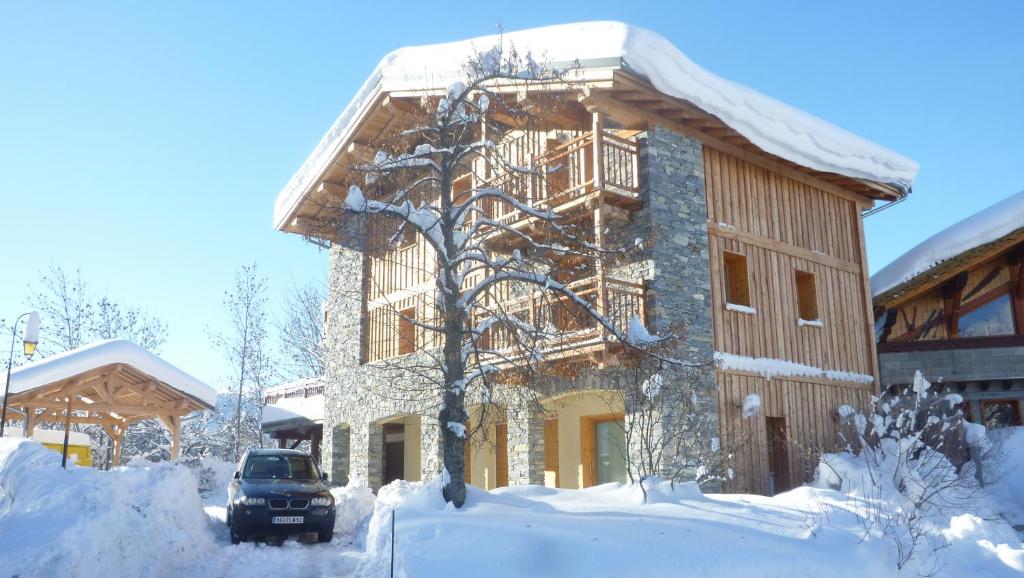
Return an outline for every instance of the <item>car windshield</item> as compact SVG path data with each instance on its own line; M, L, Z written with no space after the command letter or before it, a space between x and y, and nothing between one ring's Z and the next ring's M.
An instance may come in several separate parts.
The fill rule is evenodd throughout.
M312 459L306 456L270 455L250 455L246 462L242 477L249 479L283 479L306 480L319 479L319 474L315 464Z

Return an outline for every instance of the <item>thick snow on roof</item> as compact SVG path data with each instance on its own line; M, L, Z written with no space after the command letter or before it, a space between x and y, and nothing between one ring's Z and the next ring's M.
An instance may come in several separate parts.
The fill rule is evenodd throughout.
M262 424L266 425L298 419L303 419L320 422L323 420L324 406L324 395L306 397L283 398L272 404L264 406L262 414Z
M981 245L994 241L1024 226L1024 190L960 221L934 235L905 253L871 277L872 294L878 295L911 279L942 262Z
M95 368L117 363L127 364L183 393L199 400L212 407L216 402L217 394L214 389L178 368L139 346L126 340L104 340L39 360L14 369L11 373L10 391L13 395L81 374Z
M625 66L648 79L660 92L689 101L715 116L767 152L812 169L907 187L911 186L919 166L910 159L752 89L717 76L698 66L660 34L618 22L586 22L544 27L450 43L397 49L384 57L305 162L281 192L275 205L274 223L282 229L293 210L352 133L357 120L378 94L386 91L442 88L462 78L462 66L469 57L502 41L521 52L530 51L536 59L559 63L578 61L585 67Z

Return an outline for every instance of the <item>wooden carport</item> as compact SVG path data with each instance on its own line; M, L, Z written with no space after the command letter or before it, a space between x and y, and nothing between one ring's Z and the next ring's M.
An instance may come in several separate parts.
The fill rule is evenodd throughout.
M139 346L121 339L99 342L31 363L11 371L10 406L17 410L25 424L26 437L30 437L36 425L41 422L64 423L66 428L75 423L99 424L113 441L113 464L119 464L126 429L131 423L150 418L158 418L171 433L170 459L180 457L181 418L192 412L213 408L217 393L210 387Z

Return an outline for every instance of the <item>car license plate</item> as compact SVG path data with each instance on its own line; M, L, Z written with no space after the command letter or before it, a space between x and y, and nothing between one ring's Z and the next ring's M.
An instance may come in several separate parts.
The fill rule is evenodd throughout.
M301 516L280 516L272 518L272 524L301 524L304 522L304 518Z

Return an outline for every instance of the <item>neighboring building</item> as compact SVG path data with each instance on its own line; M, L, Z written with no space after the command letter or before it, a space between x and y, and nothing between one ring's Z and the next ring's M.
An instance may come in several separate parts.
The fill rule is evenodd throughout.
M559 101L558 130L516 134L525 162L571 167L550 176L533 199L577 217L611 240L651 239L634 260L607 270L591 269L574 280L602 293L617 324L639 315L651 330L686 334L676 357L699 362L719 361L702 411L717 420L723 447L740 446L726 490L767 493L800 483L813 463L802 449L828 447L834 442L836 409L842 404L863 405L878 388L862 216L876 202L902 199L916 174L917 163L761 94L715 76L695 65L660 35L616 23L586 23L504 34L504 41L556 62L579 62L578 76L589 91ZM416 480L441 470L436 409L403 401L393 388L394 361L430 345L412 324L396 322L395 305L418 317L433 287L416 270L416 259L424 259L422 239L385 254L345 236L330 241L330 293L325 310L328 362L323 463L337 482L357 474L376 487L395 478ZM621 443L628 408L616 406L600 368L616 365L619 346L591 328L575 332L576 342L558 352L558 363L594 368L585 384L553 378L543 384L544 407L505 407L468 452L471 483L483 487L530 483L575 488L626 478L623 460L608 449ZM274 226L283 231L311 235L325 206L339 201L356 176L346 170L382 132L401 125L425 97L443 94L472 50L487 49L498 37L401 50L387 56L278 197ZM740 407L751 393L761 396L761 412L742 419ZM540 88L531 90L530 98L544 97ZM413 388L417 375L403 376Z
M992 428L1021 424L1024 395L1024 275L1021 265L1024 254L1024 191L1010 197L943 230L906 253L872 277L881 378L883 385L902 385L910 383L916 369L944 391L962 396L966 418Z
M325 405L324 386L320 378L308 378L282 384L267 389L264 396L261 420L261 431L278 442L278 448L296 448L301 442L309 441L311 454L319 461L323 434L323 417Z

